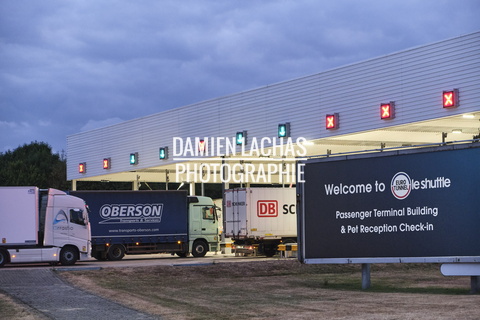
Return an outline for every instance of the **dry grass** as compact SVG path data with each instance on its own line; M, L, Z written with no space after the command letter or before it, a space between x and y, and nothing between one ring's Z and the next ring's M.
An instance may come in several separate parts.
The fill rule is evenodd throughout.
M164 319L350 319L478 319L480 295L469 295L470 277L442 277L438 265L427 264L423 265L372 265L372 289L361 291L361 270L359 265L303 265L293 260L274 260L245 263L225 263L206 266L161 266L137 268L107 268L102 270L61 273L63 277L80 287L126 305L152 314L159 315Z
M46 319L46 318L22 303L16 301L10 297L4 294L0 293L0 319L17 320L27 320Z

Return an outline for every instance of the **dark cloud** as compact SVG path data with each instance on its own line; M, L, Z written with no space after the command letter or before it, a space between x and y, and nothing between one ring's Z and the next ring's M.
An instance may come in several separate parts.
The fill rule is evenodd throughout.
M245 90L327 70L336 67L479 30L480 1L476 0L425 0L359 1L355 0L313 1L144 1L95 0L79 1L46 0L42 1L6 0L0 3L0 152L34 140L48 142L58 151L66 147L66 136L78 132Z

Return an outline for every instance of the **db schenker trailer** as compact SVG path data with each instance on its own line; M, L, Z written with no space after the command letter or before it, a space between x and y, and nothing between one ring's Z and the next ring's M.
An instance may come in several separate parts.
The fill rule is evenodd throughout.
M0 267L8 263L21 263L48 262L54 264L59 262L63 265L73 265L78 260L87 260L90 255L90 227L88 221L87 209L83 200L54 189L42 190L36 187L0 187Z
M190 253L196 257L202 257L209 251L218 251L218 221L213 200L207 197L195 196L187 196L186 191L76 191L70 193L85 200L89 206L92 235L92 257L101 260L120 260L127 254L170 253L185 257Z
M247 252L252 250L251 248L258 247L259 253L270 257L274 255L278 249L278 245L282 243L297 243L296 189L292 188L237 188L226 190L224 195L225 207L224 217L225 221L225 237L231 238L234 242L237 253L241 251Z

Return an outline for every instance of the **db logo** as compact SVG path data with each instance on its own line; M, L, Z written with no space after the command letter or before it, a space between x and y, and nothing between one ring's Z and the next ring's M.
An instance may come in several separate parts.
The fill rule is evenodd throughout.
M274 200L261 200L257 201L257 216L260 217L277 217L278 215L278 201Z

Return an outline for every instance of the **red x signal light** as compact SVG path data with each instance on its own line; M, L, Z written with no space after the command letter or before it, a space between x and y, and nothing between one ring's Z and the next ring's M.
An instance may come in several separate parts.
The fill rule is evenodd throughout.
M380 106L380 116L382 120L384 120L393 119L395 115L395 105L393 101L389 102L391 103L382 103Z
M451 108L458 107L459 103L459 99L458 89L454 89L454 90L447 91L443 91L442 97L443 103L443 108Z
M339 117L338 113L333 113L335 114L327 114L326 117L326 129L328 130L337 129L338 127Z
M202 156L205 151L206 153L206 141L202 139L200 141L199 139L198 146L198 150Z
M103 161L103 169L110 169L111 167L111 158L104 158Z

